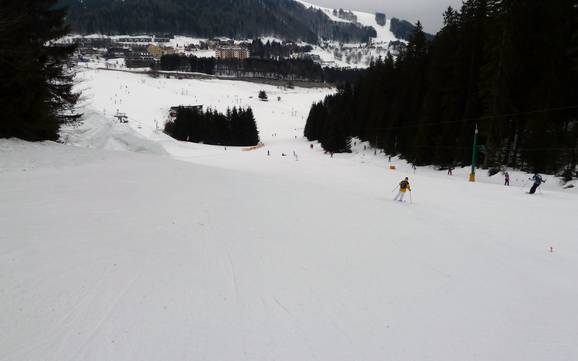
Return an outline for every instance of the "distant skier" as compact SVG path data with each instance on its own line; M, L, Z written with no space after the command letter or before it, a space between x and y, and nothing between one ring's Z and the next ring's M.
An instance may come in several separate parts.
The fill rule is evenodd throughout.
M537 173L531 178L528 178L534 182L529 192L529 194L534 194L539 186L543 183L545 183L545 182L541 176Z
M508 172L505 172L504 176L505 178L505 184L503 185L508 186L510 185L510 177Z
M407 176L406 178L399 183L399 189L398 193L395 197L394 200L398 200L398 201L402 202L405 194L407 190L408 191L411 192L410 184Z
M448 175L452 176L453 174L453 167L450 165L448 168Z

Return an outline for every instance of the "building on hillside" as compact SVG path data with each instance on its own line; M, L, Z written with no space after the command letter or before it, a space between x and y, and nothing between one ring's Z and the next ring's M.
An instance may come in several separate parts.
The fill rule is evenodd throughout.
M122 37L115 39L120 43L150 43L153 41L152 37L142 36L137 36L133 37Z
M208 39L206 42L208 49L214 50L215 49L216 49L219 44L219 40L215 39Z
M81 55L83 56L98 55L104 54L104 51L98 50L100 49L90 48L78 48L77 52Z
M195 44L187 44L184 46L184 50L190 52L191 52L195 51L199 49L199 46Z
M220 47L234 46L235 44L234 40L230 39L218 38L211 38L206 41L207 47L211 50L215 50Z
M132 52L127 55L125 59L125 66L128 68L154 68L156 64L156 59L146 52Z
M176 50L172 48L167 47L163 47L156 45L152 44L147 47L147 51L150 55L156 59L160 59L163 55L175 54Z
M98 37L76 37L72 39L72 42L78 46L78 48L106 48L111 47L113 43L110 38Z
M108 48L106 52L103 56L106 59L124 58L129 54L130 50L131 49L119 47L110 47L112 48Z
M145 53L147 52L148 45L144 44L131 44L128 48L132 51L130 52Z
M246 48L235 46L225 46L216 48L216 58L221 60L232 59L236 59L243 60L249 58L249 50Z

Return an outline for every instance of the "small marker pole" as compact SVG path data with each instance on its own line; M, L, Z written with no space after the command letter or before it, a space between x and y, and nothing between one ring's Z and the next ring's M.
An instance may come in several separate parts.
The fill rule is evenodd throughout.
M477 164L477 142L478 128L476 123L475 127L473 143L472 154L472 162L471 171L469 177L469 182L475 182L476 180L475 172Z

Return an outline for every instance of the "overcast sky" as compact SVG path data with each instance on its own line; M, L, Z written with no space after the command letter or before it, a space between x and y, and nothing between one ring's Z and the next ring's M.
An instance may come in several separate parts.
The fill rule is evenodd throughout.
M449 5L457 9L461 8L462 0L307 0L308 2L331 8L341 8L353 10L357 10L369 12L375 12L377 11L386 13L387 17L395 17L407 20L413 23L419 19L427 32L434 33L442 26L442 14Z

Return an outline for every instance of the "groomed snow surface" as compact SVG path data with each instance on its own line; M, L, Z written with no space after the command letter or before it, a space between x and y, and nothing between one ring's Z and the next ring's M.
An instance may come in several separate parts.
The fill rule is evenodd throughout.
M397 40L394 34L390 30L391 26L390 19L387 19L386 24L383 26L378 24L375 18L375 13L371 13L356 11L352 11L348 9L343 9L346 11L350 11L357 16L357 22L364 26L373 27L376 31L377 37L371 41L375 43L386 43ZM333 9L328 8L312 4L301 0L296 0L308 8L312 8L320 10L333 21L338 22L352 22L338 17L333 14Z
M309 107L333 89L286 89L250 83L215 80L152 79L144 75L88 69L80 74L84 91L84 124L63 130L63 144L0 140L0 361L207 360L300 360L390 360L573 361L578 359L578 290L577 197L575 190L563 190L552 177L536 195L527 195L527 175L511 171L513 186L503 187L501 175L489 178L480 170L480 183L466 182L467 169L457 169L452 177L430 168L418 168L415 174L405 162L378 154L356 142L354 154L330 156L300 137ZM222 110L231 105L252 105L265 147L254 151L177 142L158 131L171 105L201 104ZM392 188L407 175L414 191L406 203L393 202ZM117 124L112 116L118 110L128 114L130 124ZM267 91L270 102L260 102L256 97L260 88Z

